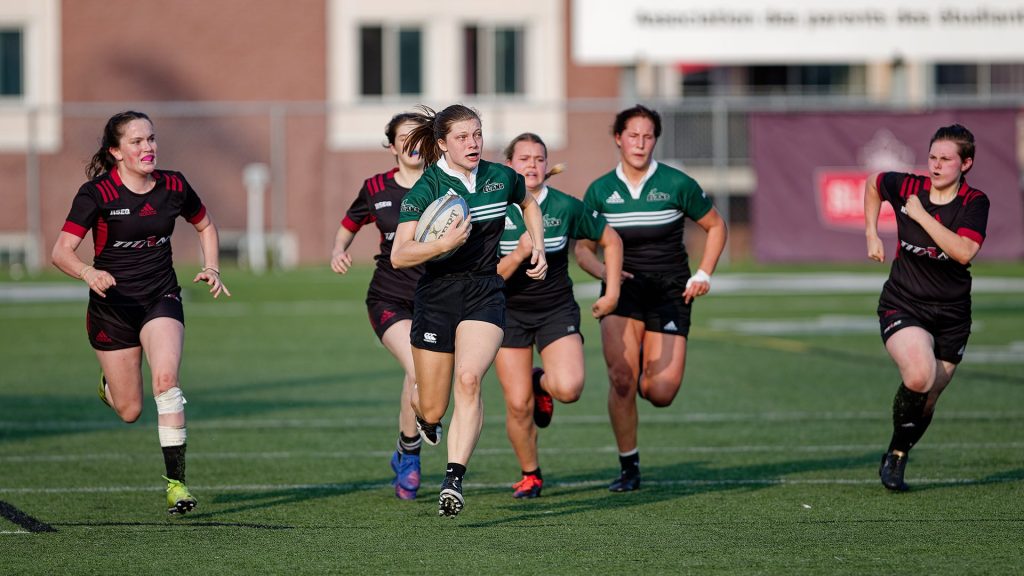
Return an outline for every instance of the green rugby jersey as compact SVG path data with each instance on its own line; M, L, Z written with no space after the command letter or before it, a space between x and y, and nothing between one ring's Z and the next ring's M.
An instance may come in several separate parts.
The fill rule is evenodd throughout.
M543 214L545 251L548 267L546 278L538 281L528 277L525 272L532 265L526 260L505 283L508 307L522 310L545 310L566 298L573 299L572 284L568 271L568 251L570 239L580 239L599 240L607 223L604 217L592 211L587 211L581 201L556 189L545 187L537 198ZM508 207L500 243L500 255L504 256L514 251L521 235L527 231L522 211L518 205Z
M688 256L683 241L685 217L695 221L706 215L714 206L695 180L681 171L652 160L651 166L636 196L631 192L620 167L596 179L588 188L583 199L586 209L603 215L621 237L624 250L624 270L631 272L670 272L688 268Z
M475 178L469 180L448 168L443 156L438 162L427 167L421 177L402 200L399 223L417 221L428 204L452 190L464 198L470 210L472 227L467 242L446 259L427 262L425 266L426 273L434 277L458 272L481 273L496 273L498 260L497 247L502 232L507 205L522 203L526 193L523 177L507 166L481 160L474 174Z

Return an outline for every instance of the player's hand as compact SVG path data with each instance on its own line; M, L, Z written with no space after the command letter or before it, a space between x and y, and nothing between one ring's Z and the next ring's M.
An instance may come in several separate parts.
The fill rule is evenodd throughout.
M547 267L546 257L543 249L532 248L530 263L532 267L526 271L527 276L535 280L542 280L546 277Z
M710 275L699 268L687 281L683 295L684 301L687 305L697 297L707 294L710 290Z
M909 217L916 222L918 222L923 218L930 217L926 210L924 208L918 196L916 195L910 195L907 199L902 211Z
M346 274L352 264L352 259L350 254L344 250L338 250L333 252L331 262L331 269L338 274Z
M116 285L116 281L112 275L105 271L96 269L90 266L82 278L92 291L105 298L107 290L111 287Z
M885 261L884 250L882 240L876 235L867 237L867 252L868 258L877 262L881 263Z
M468 240L471 229L471 216L467 214L465 218L459 221L457 225L451 228L437 241L441 243L442 250L438 253L446 253L461 247Z
M600 319L614 311L617 306L618 298L609 297L607 294L602 296L592 305L591 310L592 314L595 319Z
M213 295L215 299L222 293L228 296L232 296L221 280L219 271L210 268L201 271L196 275L193 281L195 284L201 281L211 286L209 292Z

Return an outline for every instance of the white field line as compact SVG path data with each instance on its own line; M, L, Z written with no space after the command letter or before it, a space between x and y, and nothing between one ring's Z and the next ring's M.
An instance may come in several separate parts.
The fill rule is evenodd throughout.
M688 479L664 480L645 480L643 485L668 487L679 486L773 486L842 485L875 485L879 482L877 478L824 478L812 479L760 478L708 480ZM324 483L320 484L285 484L191 485L190 489L197 492L273 492L285 490L292 491L349 491L382 489L391 487L390 483ZM40 487L0 487L0 494L74 494L163 492L164 488L158 485L141 486ZM1020 478L1008 478L995 477L983 479L963 478L914 478L914 485L963 485L1020 482ZM572 488L606 487L606 479L569 482L545 482L549 486ZM509 487L511 483L465 483L464 487L476 489L501 489Z
M799 423L839 421L889 421L892 415L885 411L861 411L857 412L782 412L736 413L642 414L641 420L645 423L670 424L745 422L754 423ZM268 429L278 428L301 429L343 429L394 426L394 417L372 418L302 419L276 419L266 420L254 418L199 420L189 420L188 427L195 430ZM123 428L125 424L113 419L101 420L88 420L28 421L0 420L0 431L81 431ZM942 412L942 420L1018 421L1024 418L1024 412L1016 411ZM603 415L563 415L557 420L562 424L587 425L608 425L608 417ZM504 423L504 416L487 416L487 423Z
M766 453L833 453L874 451L879 449L878 444L852 444L848 445L754 445L720 446L644 446L644 454L727 454ZM326 459L386 458L391 455L392 451L378 450L350 451L303 451L208 452L190 451L189 460L247 460ZM88 461L128 461L153 459L154 451L140 453L120 453L116 452L60 454L0 455L0 463L58 463ZM914 451L943 451L1018 450L1024 448L1024 442L1005 442L1001 443L932 443L916 446ZM570 448L541 448L540 453L547 456L578 454L615 454L618 448L610 446ZM479 448L473 453L478 456L505 456L513 453L512 448Z

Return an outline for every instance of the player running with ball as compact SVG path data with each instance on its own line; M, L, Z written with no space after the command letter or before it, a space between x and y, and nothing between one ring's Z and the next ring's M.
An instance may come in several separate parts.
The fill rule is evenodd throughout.
M414 407L422 438L433 446L441 439L441 423L454 388L454 408L448 432L448 465L439 497L439 516L457 516L464 505L462 484L469 461L480 434L483 418L480 383L501 345L505 321L504 282L497 272L498 248L508 204L520 205L533 245L528 276L541 281L546 275L547 265L543 249L543 230L540 209L525 189L523 178L509 167L481 160L483 141L481 123L476 111L461 105L452 105L436 113L423 106L417 120L419 125L409 136L404 147L419 150L426 166L424 173L402 201L400 220L390 258L396 269L426 264L415 293L411 337L419 400ZM417 242L414 237L418 220L430 203L451 191L463 197L470 209L470 215L442 237L432 242ZM447 258L436 258L455 249Z

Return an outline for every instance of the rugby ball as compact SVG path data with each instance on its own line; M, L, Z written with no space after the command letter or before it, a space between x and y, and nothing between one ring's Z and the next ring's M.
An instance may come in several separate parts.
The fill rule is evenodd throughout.
M429 204L418 221L415 233L415 240L419 242L428 242L436 240L441 237L458 222L465 218L469 211L466 201L459 195L453 191L449 191L448 193ZM436 259L445 258L456 250L439 255Z

